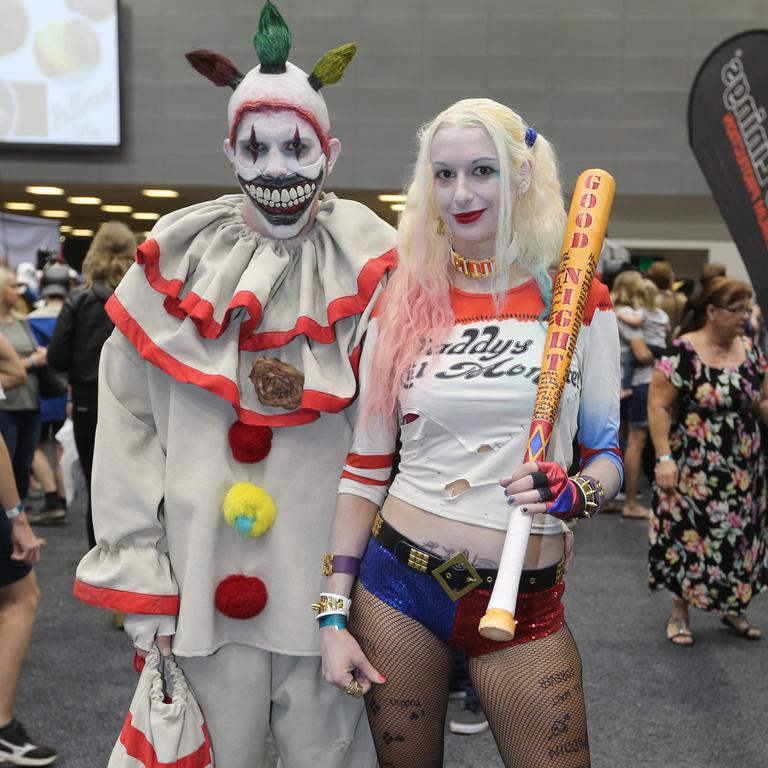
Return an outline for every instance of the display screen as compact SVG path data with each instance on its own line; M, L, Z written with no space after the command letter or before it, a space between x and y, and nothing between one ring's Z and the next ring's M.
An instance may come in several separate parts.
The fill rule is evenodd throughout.
M119 145L121 140L118 15L118 0L0 0L0 144L102 147Z

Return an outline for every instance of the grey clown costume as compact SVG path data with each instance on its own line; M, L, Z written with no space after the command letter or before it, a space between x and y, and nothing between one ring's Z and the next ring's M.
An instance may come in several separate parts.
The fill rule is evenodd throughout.
M270 723L284 768L376 765L362 703L321 680L318 631L309 606L320 589L322 556L328 539L340 472L351 443L353 416L347 409L357 394L357 366L368 319L388 269L394 265L394 231L364 206L320 192L327 168L320 160L314 165L326 169L306 191L315 221L298 235L281 238L279 210L275 236L266 236L245 222L245 207L256 205L253 180L239 178L243 192L181 210L160 219L106 308L117 328L101 352L99 414L92 489L97 546L84 557L77 570L75 595L87 603L137 614L177 617L173 649L197 696L206 717L218 768L261 765L264 738ZM314 130L327 131L327 111L311 77L286 62L288 83L279 109L310 118ZM232 77L231 136L244 115L260 112L259 82L267 77L256 68L246 76ZM269 214L270 196L260 195L260 212ZM280 73L270 74L269 87L276 93ZM282 21L269 3L264 13ZM266 112L277 109L271 92ZM301 93L299 72L309 94Z

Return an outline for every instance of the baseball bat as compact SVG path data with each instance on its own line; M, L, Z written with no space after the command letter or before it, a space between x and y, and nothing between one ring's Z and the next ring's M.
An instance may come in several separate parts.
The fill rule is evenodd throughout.
M604 238L615 191L615 181L609 173L600 169L588 169L581 174L576 183L566 226L559 269L553 291L553 297L534 409L524 461L544 461L559 407L560 400L579 333L589 292ZM516 624L514 616L522 570L533 518L514 507L511 512L497 577L486 612L480 621L478 631L483 637L499 641L511 640L514 636Z

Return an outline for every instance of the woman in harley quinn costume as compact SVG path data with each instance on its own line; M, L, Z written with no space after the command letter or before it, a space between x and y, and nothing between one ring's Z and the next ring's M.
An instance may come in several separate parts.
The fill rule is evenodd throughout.
M352 696L364 695L380 766L441 766L452 647L467 653L471 677L506 766L587 766L590 762L579 652L563 617L563 577L572 534L567 522L594 514L620 487L623 469L617 442L619 402L619 345L615 318L604 285L593 283L555 427L548 462L522 464L546 333L546 319L565 215L555 155L549 143L509 108L485 98L460 101L437 116L421 133L420 149L399 230L399 265L369 327L361 363L360 401L354 442L343 471L328 555L325 559L326 587L317 604L325 678ZM521 581L515 638L509 642L486 640L476 632L493 587L512 503L534 518ZM580 472L568 477L575 437L580 447ZM402 443L398 471L389 486L397 433Z

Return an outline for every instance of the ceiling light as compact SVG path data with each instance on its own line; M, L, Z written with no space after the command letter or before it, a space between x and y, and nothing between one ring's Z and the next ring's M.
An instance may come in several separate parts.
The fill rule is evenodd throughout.
M101 198L90 196L72 196L67 198L67 202L78 205L97 205L101 203Z
M70 234L73 236L82 236L84 237L93 236L94 232L92 229L72 229Z
M101 206L101 210L108 213L130 213L133 211L133 207L129 205L105 204Z
M179 192L171 189L142 189L142 195L152 198L179 198Z
M27 202L4 202L4 207L9 210L20 211L30 211L35 210L36 207L35 204Z
M156 220L160 218L160 214L151 212L135 212L131 214L132 219L143 220Z
M72 232L72 227L68 225L63 225L59 227L60 231L64 233L68 233Z
M395 203L397 204L392 204L390 205L390 209L394 211L399 212L403 211L405 208L405 204L403 203Z
M41 210L40 213L41 216L51 218L68 218L70 214L65 210Z
M407 199L405 195L399 194L379 194L377 197L379 201L383 202L396 203L404 203Z
M28 186L24 189L27 193L41 195L64 195L65 191L63 188L51 186Z

